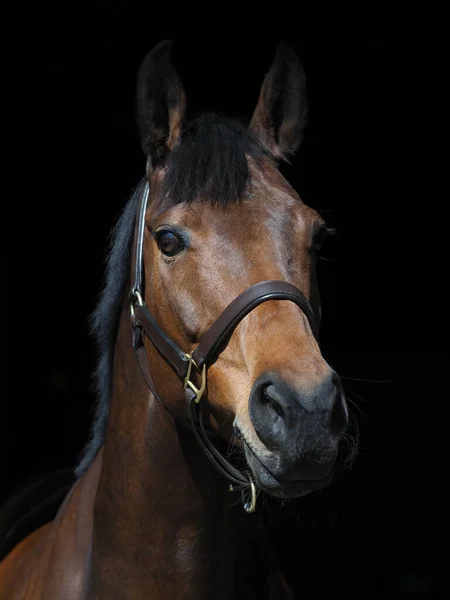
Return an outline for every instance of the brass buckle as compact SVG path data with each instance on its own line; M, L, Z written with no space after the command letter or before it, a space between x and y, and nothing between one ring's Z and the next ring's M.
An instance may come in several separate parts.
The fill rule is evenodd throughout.
M186 358L188 358L189 362L188 368L184 383L184 388L187 389L188 387L196 394L195 401L198 404L205 390L206 386L206 364L203 365L202 369L200 369L192 357L192 353L190 354L185 354ZM197 388L194 383L190 379L192 368L192 364L201 375L201 383L200 388Z

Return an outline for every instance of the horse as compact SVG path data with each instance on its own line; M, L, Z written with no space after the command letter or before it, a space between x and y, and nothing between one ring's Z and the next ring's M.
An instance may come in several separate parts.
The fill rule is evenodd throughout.
M317 211L306 205L280 171L280 164L295 155L303 139L307 110L304 70L295 51L282 41L263 80L253 116L246 122L211 112L188 119L184 89L172 59L172 42L165 40L153 48L141 63L137 76L136 121L146 167L113 230L103 286L91 323L98 350L98 364L95 372L98 400L90 438L75 472L76 477L54 518L21 540L0 563L0 597L5 600L234 599L293 599L294 592L265 539L264 512L259 509L265 497L281 503L325 488L332 481L339 449L350 417L340 378L324 358L319 341L321 313L316 264L318 249L332 231Z

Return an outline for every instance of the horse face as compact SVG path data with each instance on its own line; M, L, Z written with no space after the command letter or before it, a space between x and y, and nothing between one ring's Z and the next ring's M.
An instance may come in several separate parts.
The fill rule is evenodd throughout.
M162 44L144 61L139 78L139 118L142 146L147 155L147 175L151 189L145 244L146 300L157 321L182 348L191 352L202 336L229 303L252 284L269 279L288 281L300 289L319 313L319 298L315 274L315 249L325 230L320 215L305 205L277 169L278 160L296 152L301 139L306 110L303 69L293 51L282 45L263 83L258 103L249 126L250 136L219 121L200 126L193 135L184 123L185 99L181 83L169 59L169 46ZM226 349L208 371L208 389L203 408L209 412L210 424L225 438L243 447L249 468L260 487L273 495L296 496L329 483L339 440L347 425L347 409L339 379L322 356L316 340L301 309L289 301L267 301L256 308L238 325ZM160 360L162 376L157 373L158 384L168 397L183 397L178 387L169 389L174 378ZM179 415L185 407L171 407Z
M253 284L267 280L289 281L300 289L319 313L319 297L315 274L316 248L323 236L325 224L318 214L304 204L274 166L267 161L262 169L251 165L251 191L239 201L224 208L202 199L186 204L180 204L161 212L148 210L145 250L146 270L152 274L148 292L152 308L158 320L181 347L191 352L205 332L231 301ZM208 392L206 401L212 426L224 437L242 446L249 466L260 487L274 494L297 495L327 484L330 478L339 440L347 424L347 409L338 378L324 359L307 320L299 307L288 301L268 301L256 308L238 325L227 347L208 371ZM151 188L157 191L162 182L153 179ZM159 205L156 199L150 205Z

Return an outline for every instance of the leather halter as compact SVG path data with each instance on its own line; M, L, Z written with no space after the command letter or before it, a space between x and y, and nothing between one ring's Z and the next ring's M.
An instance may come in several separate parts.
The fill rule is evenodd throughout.
M132 284L129 300L133 330L133 346L144 378L152 393L164 408L168 410L154 388L143 339L144 332L155 348L184 384L188 416L197 439L206 455L219 471L234 484L242 488L251 490L251 501L245 502L244 507L247 512L254 512L256 500L255 485L250 475L242 473L227 461L212 443L206 430L199 404L206 388L207 369L215 362L226 347L235 329L247 314L262 303L271 300L290 300L299 306L307 320L315 337L317 337L317 320L309 302L300 290L286 281L269 280L260 282L248 288L233 300L204 334L194 351L190 354L185 353L159 326L143 300L143 254L145 219L149 193L148 182L140 199L134 237L131 272Z

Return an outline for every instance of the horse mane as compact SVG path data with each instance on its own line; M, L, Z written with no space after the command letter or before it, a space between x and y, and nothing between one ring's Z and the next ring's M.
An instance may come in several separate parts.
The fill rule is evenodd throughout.
M98 355L96 367L93 374L94 389L97 395L95 413L91 429L91 437L84 449L79 463L75 469L76 476L80 476L89 468L103 443L106 430L113 375L113 360L115 343L122 303L128 279L131 254L131 244L133 236L138 201L146 182L142 179L128 201L121 215L112 231L106 265L105 282L96 307L91 317L91 333L94 339Z
M191 202L198 199L218 204L224 207L241 199L249 188L250 180L249 157L259 167L267 154L247 127L239 121L207 113L187 124L183 130L180 140L169 156L163 185L157 200L159 209L165 210L179 204ZM106 432L113 375L113 356L121 309L129 274L132 241L138 201L147 180L143 177L127 203L112 232L107 259L104 285L97 305L91 317L91 331L97 348L98 358L94 376L94 387L97 396L95 412L89 440L75 469L76 476L81 476L89 467L103 444Z

